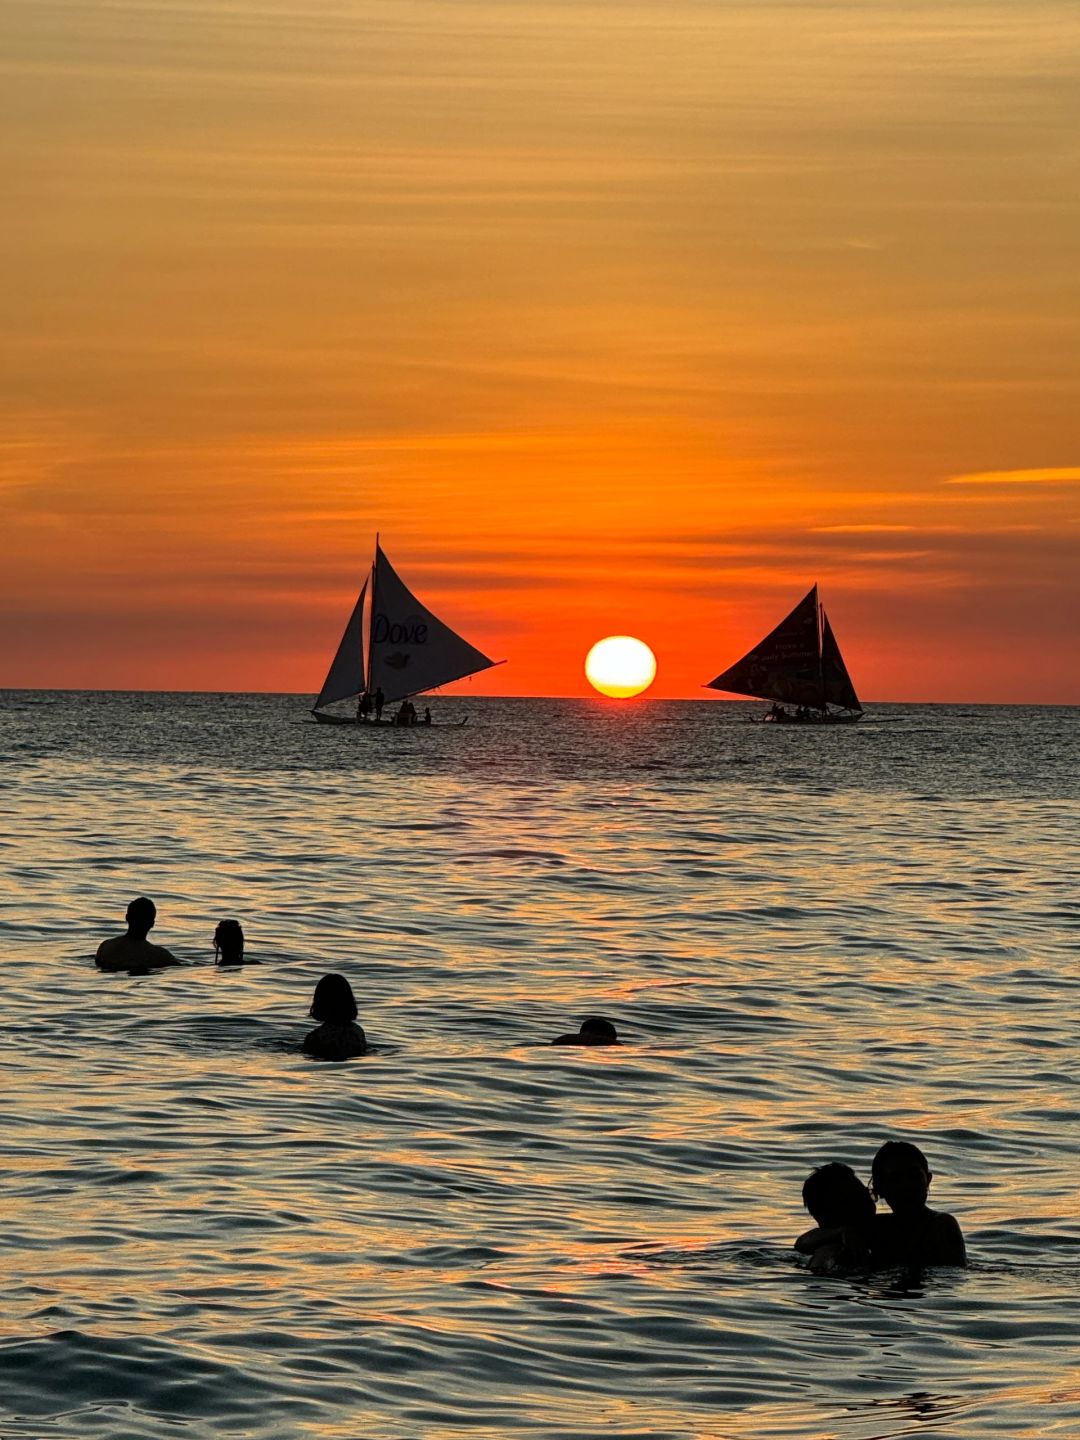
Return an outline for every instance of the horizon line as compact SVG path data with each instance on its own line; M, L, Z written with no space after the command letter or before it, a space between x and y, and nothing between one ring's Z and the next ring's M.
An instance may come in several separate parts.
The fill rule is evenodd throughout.
M646 694L626 697L614 697L601 694L523 694L488 695L448 694L424 692L439 700L466 700L477 702L513 700L584 701L623 705L677 703L707 704L726 703L757 705L768 703L764 698L746 697L712 692L711 696L650 696ZM44 687L0 685L0 694L78 695L177 695L242 697L251 696L279 697L303 701L317 697L317 692L303 692L268 690L197 689L193 688L161 689L142 687ZM867 700L862 708L909 705L930 706L961 706L991 708L1050 708L1079 709L1080 701L898 700Z

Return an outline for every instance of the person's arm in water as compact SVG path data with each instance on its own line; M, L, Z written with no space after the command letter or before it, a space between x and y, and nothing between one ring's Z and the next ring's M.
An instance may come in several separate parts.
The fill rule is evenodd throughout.
M842 1239L837 1231L837 1238L823 1244L813 1251L809 1258L808 1267L811 1273L825 1275L839 1275L851 1268Z
M841 1233L839 1228L826 1228L815 1226L798 1237L794 1243L794 1247L799 1253L811 1255L820 1248L837 1240Z
M842 1227L823 1228L816 1227L802 1235L794 1242L794 1247L799 1253L809 1255L809 1271L818 1274L842 1274L868 1266L870 1256L869 1245L864 1235L859 1232Z

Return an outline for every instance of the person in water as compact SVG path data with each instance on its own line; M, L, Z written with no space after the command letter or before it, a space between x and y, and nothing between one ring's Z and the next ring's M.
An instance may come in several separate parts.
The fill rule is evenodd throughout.
M881 1146L873 1160L871 1176L871 1192L876 1198L885 1200L892 1214L876 1216L872 1243L875 1263L881 1265L903 1264L919 1268L936 1265L963 1266L966 1262L965 1243L958 1223L952 1215L931 1210L926 1203L933 1175L919 1147L908 1141L889 1141Z
M619 1044L616 1028L608 1019L592 1016L583 1020L577 1034L564 1034L552 1040L551 1044L558 1045L591 1046Z
M320 1022L317 1028L308 1033L303 1042L303 1051L320 1059L339 1061L365 1054L367 1037L357 1021L357 1006L348 980L340 974L330 974L322 977L316 986L310 1011L311 1017Z
M422 724L428 725L432 725L432 719L430 707L425 707L423 720Z
M130 902L126 912L127 932L123 935L103 941L97 950L95 959L98 967L108 971L134 971L145 972L153 968L179 965L181 962L163 947L150 943L146 937L156 922L156 907L151 899L139 897Z
M369 719L372 708L372 698L369 692L365 691L359 696L357 710L357 717L359 721L366 723Z
M243 929L236 919L226 919L218 922L214 934L215 962L220 965L240 965L245 963Z
M385 701L385 696L381 686L377 688L373 698L376 722L381 722Z
M802 1196L805 1207L816 1222L815 1227L801 1235L795 1242L795 1249L809 1256L809 1270L819 1274L840 1274L868 1266L871 1262L872 1236L876 1207L870 1192L848 1165L832 1162L814 1170L803 1185Z

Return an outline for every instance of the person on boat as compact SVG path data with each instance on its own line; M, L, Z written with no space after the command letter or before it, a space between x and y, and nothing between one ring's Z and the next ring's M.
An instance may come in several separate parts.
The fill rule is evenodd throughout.
M215 963L219 965L241 965L245 963L244 944L244 935L240 922L234 919L225 919L218 922L214 934Z
M591 1016L582 1021L579 1030L576 1034L564 1034L551 1041L552 1045L594 1046L607 1045L619 1044L616 1028L613 1023L602 1017Z
M363 723L367 723L369 719L372 709L372 698L369 692L365 690L360 696L358 700L357 715L358 720Z
M374 709L376 722L381 722L385 701L384 693L380 685L376 690L374 697Z
M872 1164L870 1191L874 1197L886 1200L892 1214L875 1216L872 1244L874 1263L880 1266L902 1264L918 1268L934 1265L963 1266L966 1262L966 1248L958 1222L952 1215L931 1210L926 1203L933 1175L920 1148L907 1141L888 1141L877 1151Z
M166 948L148 942L147 935L156 922L156 905L146 897L138 897L130 902L126 912L127 932L123 935L103 941L97 950L95 960L98 967L108 971L128 971L145 973L151 969L182 964Z
M320 1023L317 1028L308 1033L303 1042L303 1052L325 1060L341 1061L364 1054L366 1050L366 1035L357 1022L357 1006L348 980L340 974L329 974L322 977L316 986L309 1015Z
M796 1250L809 1256L809 1269L818 1274L840 1274L866 1267L871 1263L873 1227L876 1209L872 1194L848 1165L832 1162L814 1170L804 1183L802 1193L804 1205L816 1222L815 1227L799 1236L795 1243Z

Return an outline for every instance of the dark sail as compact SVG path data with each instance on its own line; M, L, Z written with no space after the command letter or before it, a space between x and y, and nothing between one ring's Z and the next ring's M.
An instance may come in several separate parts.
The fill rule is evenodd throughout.
M827 617L822 608L822 670L825 702L858 712L862 709Z
M774 630L741 659L709 683L709 688L791 704L818 707L824 705L817 593L816 584L806 596Z

